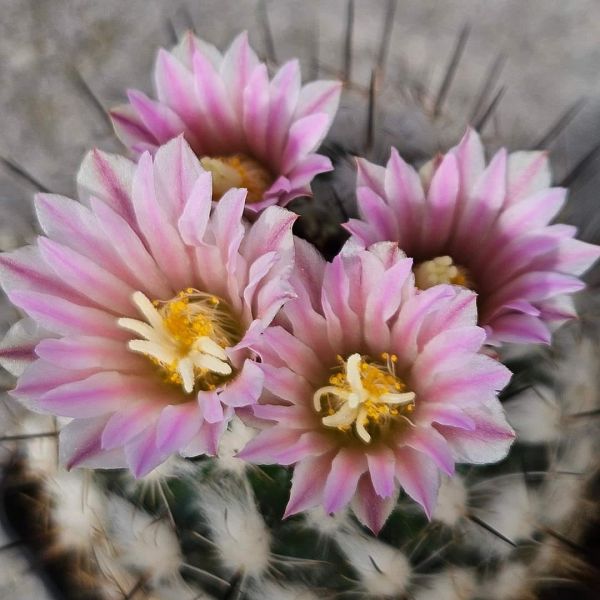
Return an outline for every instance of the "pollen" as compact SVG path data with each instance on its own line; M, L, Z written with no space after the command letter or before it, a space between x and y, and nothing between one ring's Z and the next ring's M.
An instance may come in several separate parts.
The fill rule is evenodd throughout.
M226 381L234 372L226 352L227 348L234 345L240 340L239 326L224 301L217 297L188 287L168 301L157 300L151 301L141 292L135 292L132 299L144 320L121 318L118 322L119 326L136 334L141 339L133 339L128 342L129 350L146 356L156 367L166 382L179 386L188 394L196 390L209 390Z
M415 284L419 289L424 290L439 284L449 284L458 285L474 289L474 286L469 272L465 267L455 264L451 256L443 255L420 263L414 268Z
M235 154L229 156L203 157L199 160L203 168L212 173L213 193L213 200L218 201L230 188L247 188L247 203L255 203L262 200L266 191L273 182L273 178L269 170L256 160L244 154Z
M406 389L406 385L396 373L397 355L386 353L381 354L381 362L373 362L357 353L350 356L345 360L339 356L340 366L338 372L331 375L327 385L320 388L315 392L313 398L315 410L322 415L322 423L327 427L346 432L354 431L360 440L365 443L370 443L373 431L383 429L393 421L404 419L410 421L408 417L414 410L415 393Z

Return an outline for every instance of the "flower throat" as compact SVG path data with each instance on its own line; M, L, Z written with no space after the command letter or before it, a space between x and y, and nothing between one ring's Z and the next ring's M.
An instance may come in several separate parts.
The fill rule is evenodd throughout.
M315 410L321 414L323 425L345 432L354 432L363 443L370 443L374 432L385 428L395 421L403 419L408 420L408 416L413 412L415 404L415 393L406 390L406 385L396 374L397 356L386 353L381 354L383 363L372 362L357 353L350 356L345 360L338 356L341 365L338 371L329 378L329 385L318 388L313 397Z
M154 364L167 382L181 386L186 393L191 393L195 390L213 390L233 375L233 369L225 349L235 345L241 338L240 326L233 317L226 303L218 297L189 288L167 301L150 301L141 291L133 294L133 300L145 321L127 318L118 319L119 325L143 338L130 340L128 346L130 350L144 355Z

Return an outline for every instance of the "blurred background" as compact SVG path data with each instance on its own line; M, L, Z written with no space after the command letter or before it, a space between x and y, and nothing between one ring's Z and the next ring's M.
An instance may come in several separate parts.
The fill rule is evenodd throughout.
M490 150L504 144L512 149L546 148L551 152L556 182L571 186L571 199L561 219L578 225L584 240L600 242L599 178L600 166L600 2L593 0L397 0L258 1L250 0L126 0L0 0L0 251L18 247L35 236L31 205L32 193L44 189L71 196L76 195L75 176L82 157L91 146L120 152L103 109L125 101L125 89L132 87L152 93L152 66L159 46L170 47L187 28L222 49L245 28L256 51L273 65L297 56L302 61L304 78L344 78L348 89L326 146L333 156L362 152L381 162L386 160L391 143L417 165L458 142L468 122L480 127ZM30 586L20 596L0 595L7 598L44 599L35 564ZM0 305L0 335L16 318L16 313L3 299ZM351 192L341 200L348 213L353 211ZM352 184L341 180L337 189L343 194ZM0 382L9 389L12 381L5 374ZM30 572L25 561L22 573Z

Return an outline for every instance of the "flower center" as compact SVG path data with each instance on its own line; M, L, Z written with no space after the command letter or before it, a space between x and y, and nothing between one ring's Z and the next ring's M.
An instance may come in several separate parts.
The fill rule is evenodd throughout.
M189 288L167 301L151 301L140 291L134 293L133 300L145 321L122 317L118 322L119 326L136 334L143 339L133 339L128 342L129 349L147 356L158 368L168 382L182 386L186 393L192 393L194 389L203 390L213 389L231 377L233 370L225 349L236 344L241 338L238 324L232 316L225 302L218 297Z
M199 160L203 168L212 173L213 195L213 200L219 200L230 188L244 188L248 190L247 203L255 203L262 200L266 191L272 184L273 178L270 172L259 162L252 158L240 153L228 156L208 157L203 157Z
M452 284L475 289L469 272L465 267L455 264L451 256L445 255L422 262L415 266L414 271L416 285L419 289L424 290L439 284Z
M339 371L330 377L329 385L322 387L315 392L313 398L315 410L323 415L322 420L323 425L343 431L349 431L353 428L360 439L366 443L370 443L372 430L386 426L393 420L405 418L414 410L415 392L406 391L406 385L396 374L397 356L383 353L382 358L386 364L368 362L360 354L354 353L345 362L340 356L341 366Z

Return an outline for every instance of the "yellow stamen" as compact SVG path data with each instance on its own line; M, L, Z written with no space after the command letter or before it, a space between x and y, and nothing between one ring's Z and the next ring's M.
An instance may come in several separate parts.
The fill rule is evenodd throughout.
M358 437L365 443L369 443L372 437L370 430L384 427L393 420L400 418L407 419L406 414L413 412L415 396L414 392L406 391L406 385L396 374L397 356L383 353L381 357L386 364L368 362L360 354L352 354L346 361L341 360L343 370L334 374L329 378L328 385L322 387L315 392L313 399L315 410L323 415L322 422L326 427L336 428L341 431L349 431L353 426Z
M235 154L230 156L202 157L200 161L203 168L212 173L213 195L213 200L219 200L230 188L244 188L248 190L246 203L254 203L262 200L265 192L273 182L273 178L270 172L259 162L243 154Z
M150 301L141 291L133 294L133 301L146 321L127 318L119 319L118 324L125 329L133 332L142 339L132 339L128 344L129 349L144 355L157 366L167 382L182 386L186 393L191 393L196 389L213 389L232 375L233 370L225 349L234 345L241 337L238 325L223 300L189 287L168 301Z
M415 280L415 284L419 289L424 290L439 284L448 284L459 285L465 287L474 288L469 272L466 268L456 264L450 256L444 255L420 263L414 268Z

